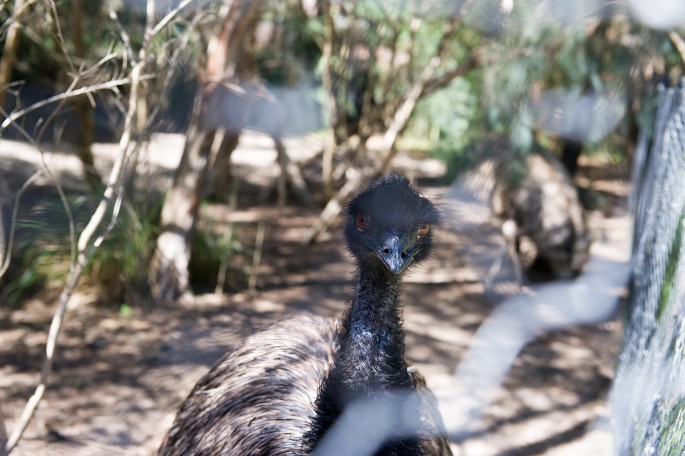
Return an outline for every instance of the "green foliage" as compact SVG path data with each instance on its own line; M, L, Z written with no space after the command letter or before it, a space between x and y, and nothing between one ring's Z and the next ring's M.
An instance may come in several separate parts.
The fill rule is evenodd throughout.
M60 201L53 195L47 195L32 210L17 222L17 240L5 284L0 291L0 300L16 307L28 298L42 294L49 298L61 290L69 270L71 258L71 243L66 215ZM116 303L124 299L134 303L144 301L149 291L147 267L158 231L161 201L150 204L124 202L122 211L111 231L93 255L84 272L86 286L95 285L98 289L99 302L106 304ZM69 205L74 215L77 237L92 212L92 205L83 195L69 198Z
M132 312L133 310L131 306L125 303L124 303L120 305L119 310L119 314L122 316L129 316Z
M93 255L85 272L89 279L98 286L101 291L101 301L105 304L115 304L124 299L133 303L146 301L149 294L150 287L148 273L148 267L155 245L155 241L159 233L159 222L161 213L162 201L158 200L155 204L126 202L116 224L100 246L94 250Z
M93 251L93 255L85 270L82 286L96 288L99 304L117 308L122 316L129 314L132 308L147 304L150 293L149 263L153 254L159 230L162 200L148 202L124 201L116 223L99 247ZM42 200L39 205L19 221L17 231L18 238L10 268L0 288L0 302L10 306L18 306L31 297L43 296L50 300L60 292L69 271L70 257L70 247L67 219L60 201L53 196ZM235 239L227 242L222 229L212 222L206 222L194 235L189 270L191 287L196 291L214 290L220 263L234 255L249 256L252 252ZM70 198L69 203L75 217L77 236L92 212L92 205L85 196ZM246 270L229 268L227 284L230 288L243 288L246 283Z
M681 456L685 450L685 434L683 431L683 426L685 423L685 398L681 398L677 403L672 406L661 422L663 423L662 427L663 431L659 437L658 442L657 454L667 456ZM635 449L640 449L640 446Z
M473 128L480 122L479 101L471 81L463 78L457 78L445 88L425 98L421 99L416 108L410 124L405 135L428 139L429 146L427 151L434 157L444 160L448 166L448 171L445 179L449 181L473 165L475 161L478 138L480 132L478 128Z
M216 280L222 258L221 250L226 250L217 248L220 246L220 237L204 231L197 231L193 237L192 242L192 248L190 260L188 267L189 279L191 284L191 288L196 291L212 289L216 284Z
M35 295L46 287L48 280L44 270L44 265L49 264L51 255L48 251L39 249L35 247L21 249L21 255L12 255L11 260L11 265L0 283L2 286L0 292L0 300L6 305L10 307L15 307L25 299Z
M676 231L675 237L669 253L664 280L662 284L658 302L657 313L657 318L660 318L666 310L667 306L671 303L670 297L676 284L676 274L679 265L682 260L680 256L682 248L683 236L683 232L685 229L685 213L682 213Z
M303 14L301 8L287 7L285 3L271 5L272 9L264 12L262 16L264 23L269 23L273 30L273 36L268 45L256 49L254 57L259 76L270 83L283 86L293 85L314 72L323 47L324 37L323 22L321 18L309 18Z
M237 255L245 256L249 253L237 239L226 240L224 230L228 228L223 226L219 227L214 223L209 221L193 235L191 256L188 269L191 288L196 292L214 290L222 261L229 261L232 256ZM246 270L227 270L227 285L245 282ZM240 227L234 226L234 230Z
M54 193L50 193L42 198L28 211L20 213L16 225L15 241L11 254L10 266L2 280L0 291L0 302L15 308L25 300L40 294L50 295L58 290L69 270L69 258L70 254L67 219L61 204ZM79 203L78 198L71 203Z

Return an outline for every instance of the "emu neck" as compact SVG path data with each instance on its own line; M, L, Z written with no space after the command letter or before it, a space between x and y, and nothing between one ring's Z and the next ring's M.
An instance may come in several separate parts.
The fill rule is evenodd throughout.
M412 386L404 358L405 349L399 301L400 278L383 268L361 268L358 272L356 290L350 306L343 317L339 352L334 364L340 374L341 386L346 396L398 388L406 388Z
M382 268L368 269L362 267L358 272L356 291L348 309L343 315L338 348L331 371L323 380L315 404L315 414L312 421L312 428L304 436L305 447L312 451L323 436L349 404L359 399L372 396L376 393L392 390L406 390L416 388L408 372L404 356L404 336L398 298L400 285L399 277ZM396 442L389 442L376 454L409 455L422 455L415 437Z

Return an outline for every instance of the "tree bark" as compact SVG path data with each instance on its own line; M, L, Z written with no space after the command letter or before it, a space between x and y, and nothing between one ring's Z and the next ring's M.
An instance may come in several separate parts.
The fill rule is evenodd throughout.
M325 91L329 114L329 126L326 141L324 147L322 166L322 183L324 200L328 201L332 197L333 185L332 181L333 167L333 163L336 146L336 137L335 130L338 119L338 105L334 93L332 83L332 75L331 60L333 49L334 31L334 24L330 9L330 0L321 0L319 3L323 18L324 28L324 44L322 52L322 84Z
M215 157L214 167L215 172L212 178L213 182L209 182L210 193L219 199L223 201L229 193L229 189L233 188L232 180L236 178L232 174L231 157L233 152L237 147L239 143L239 134L222 129L222 131L216 133L220 136L214 140L218 143L218 148Z
M274 135L273 138L277 153L277 157L281 170L281 175L279 179L279 205L285 205L287 192L286 188L288 183L294 192L296 197L300 203L306 205L310 204L312 200L305 181L301 174L299 167L290 159L284 144L280 136Z
M77 119L79 123L77 134L76 145L77 153L82 165L84 177L86 182L92 191L96 194L102 190L103 186L102 180L94 165L94 158L92 150L92 146L94 139L95 122L94 119L94 110L90 102L90 95L85 95L76 98L72 101ZM84 39L83 16L83 12L81 0L72 0L71 17L71 22L74 50L77 57L81 59L85 59L87 51Z
M13 21L8 30L2 55L0 59L0 108L4 109L6 98L7 86L11 81L12 73L18 47L21 28L21 17L30 3L25 0L15 0L12 18Z
M205 71L201 78L203 82L198 93L181 160L171 188L167 194L162 210L161 223L162 232L158 239L151 263L151 288L153 297L159 302L172 302L188 291L188 266L190 259L192 238L199 213L200 203L206 189L209 167L216 162L211 158L211 149L218 128L227 128L226 134L239 134L240 126L234 131L216 121L211 96L221 96L222 82L235 80L249 60L245 58L245 45L247 35L254 27L261 4L261 0L237 0L224 5L220 12L223 19L220 28L210 41ZM238 118L247 106L233 106L229 109L238 110ZM227 166L220 162L217 166Z
M575 176L576 172L578 168L578 160L582 152L583 145L581 142L570 140L566 140L562 149L561 161L565 168L568 172L571 177Z
M157 301L165 303L172 302L188 289L188 267L191 251L191 243L197 219L202 193L207 181L208 165L210 160L211 142L215 139L214 131L205 131L198 125L191 125L188 131L181 161L175 175L172 187L167 194L161 216L161 224L162 232L158 239L151 266L152 294ZM203 96L199 95L197 103L201 104ZM202 116L197 112L194 116Z

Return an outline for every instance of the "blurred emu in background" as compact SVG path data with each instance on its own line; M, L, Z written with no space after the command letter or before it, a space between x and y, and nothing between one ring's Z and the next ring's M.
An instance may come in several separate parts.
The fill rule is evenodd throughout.
M569 174L561 163L551 152L538 148L528 153L517 153L507 140L497 140L489 145L478 164L459 179L458 185L489 206L492 214L499 219L519 284L523 282L524 271L527 278L535 281L543 279L568 279L578 276L589 259L591 239L583 208L576 187ZM490 272L491 278L497 275L502 261L496 261Z

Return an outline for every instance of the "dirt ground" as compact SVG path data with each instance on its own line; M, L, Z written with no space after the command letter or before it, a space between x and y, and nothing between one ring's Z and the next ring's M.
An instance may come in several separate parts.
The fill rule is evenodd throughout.
M230 216L238 220L264 220L266 239L255 295L244 292L220 295L208 294L193 296L181 307L149 311L134 309L129 315L93 306L97 291L83 288L74 298L63 330L51 385L34 419L14 455L89 455L145 455L153 453L174 418L175 410L202 374L234 343L271 322L299 314L340 315L351 290L352 267L334 227L328 240L312 246L304 246L300 240L320 212L315 208L261 206L243 209ZM500 455L611 455L611 439L607 429L607 398L620 339L620 322L610 322L541 335L519 354L494 402L487 408L481 422L452 445L455 454L473 456ZM438 234L434 256L429 263L410 275L404 287L407 357L418 367L437 394L445 388L476 330L495 307L484 296L482 277L470 267L463 248L474 241L445 227ZM34 299L16 311L0 306L0 405L10 432L38 379L48 329L55 303ZM611 250L624 241L629 227L626 214L627 174L624 167L585 161L579 183L593 190L603 204L589 216L597 244ZM205 207L205 217L226 218L225 209L219 206ZM448 189L441 187L421 187L427 195L440 200Z

